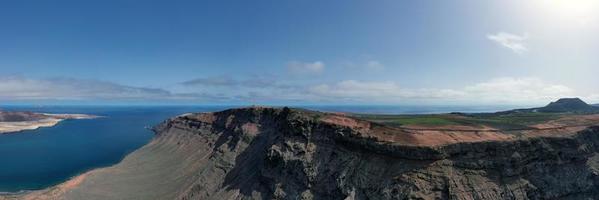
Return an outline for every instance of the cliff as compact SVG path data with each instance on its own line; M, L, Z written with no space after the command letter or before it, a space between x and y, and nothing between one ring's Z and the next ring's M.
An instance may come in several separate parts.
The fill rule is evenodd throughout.
M597 153L599 145L599 127L591 126L558 127L510 132L498 130L430 131L408 131L342 115L283 108L262 108L254 107L211 113L190 114L173 118L155 127L156 137L152 142L128 156L119 165L93 171L75 179L77 182L30 194L25 197L33 199L260 199L586 199L599 199L599 157Z
M205 115L195 115L177 118L159 126L156 131L161 135L179 131L197 134L204 137L213 151L211 155L214 173L199 173L197 180L178 196L182 199L236 199L250 197L257 199L462 199L516 199L595 198L598 185L596 152L599 139L599 128L591 127L573 134L521 138L510 140L494 140L475 142L460 142L438 145L400 144L404 141L382 142L384 138L369 133L377 129L374 124L341 116L334 120L324 114L284 109L243 109ZM387 134L410 134L393 132Z

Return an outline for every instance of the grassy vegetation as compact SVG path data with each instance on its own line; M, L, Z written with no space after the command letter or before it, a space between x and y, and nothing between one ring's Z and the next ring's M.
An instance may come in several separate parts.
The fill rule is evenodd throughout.
M556 119L564 114L548 113L510 113L508 114L450 114L428 115L358 115L357 117L367 120L394 126L411 125L434 126L454 125L477 126L487 126L500 129L516 129L525 128L531 125L545 122Z
M469 115L470 118L483 122L505 123L510 124L514 124L529 125L541 123L556 119L565 114L551 113L511 113L513 114L497 115L479 115L473 114L475 115Z
M402 125L423 125L432 126L453 125L459 125L459 122L452 120L450 116L446 115L359 115L359 118L384 124L397 126Z

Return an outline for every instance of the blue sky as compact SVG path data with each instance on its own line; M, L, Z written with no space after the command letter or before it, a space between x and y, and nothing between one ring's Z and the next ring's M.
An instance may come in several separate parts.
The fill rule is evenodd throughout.
M577 96L591 102L599 102L598 74L599 26L599 4L589 0L540 0L522 1L512 0L482 1L468 0L446 1L280 1L102 1L0 1L0 103L44 103L205 104L402 104L442 105L499 104L536 105L561 97Z

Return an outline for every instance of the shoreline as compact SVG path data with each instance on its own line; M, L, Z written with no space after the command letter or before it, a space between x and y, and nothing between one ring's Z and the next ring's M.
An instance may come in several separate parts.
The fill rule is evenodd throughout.
M0 200L4 200L25 199L29 200L42 199L53 199L57 196L80 184L88 174L111 166L102 166L104 167L93 168L71 177L63 181L41 189L24 190L13 192L0 192ZM42 128L46 128L53 127L64 121L73 119L77 120L84 119L93 119L102 118L103 116L90 115L86 114L60 114L38 113L48 117L43 119L28 121L6 122L0 122L0 135L9 134L17 134L21 132L35 130Z
M24 131L35 130L41 128L51 127L55 126L61 122L65 120L74 119L93 119L100 118L100 116L81 114L55 114L39 113L42 115L46 116L46 118L36 120L26 121L4 122L0 122L0 134L11 134L18 133Z
M111 165L101 166L94 168L89 169L78 174L72 176L65 180L49 186L40 189L24 190L13 192L0 192L0 200L48 200L59 199L65 195L69 191L76 188L82 184L87 178L95 174L100 173L105 170L109 170L122 163L129 157L133 154L150 145L153 143L155 138L154 138L144 145L134 150L123 156L121 160Z
M78 186L91 174L104 169L114 166L114 165L110 166L91 169L71 177L66 180L56 184L42 189L34 190L24 190L16 192L0 192L0 200L36 200L55 199L59 197L70 190Z
M85 170L64 180L42 188L36 189L28 189L11 192L0 192L0 200L40 200L59 199L66 193L82 184L89 176L114 167L122 163L127 157L152 143L155 138L153 137L149 142L126 154L117 162L109 165L99 166ZM62 121L70 119L90 119L103 118L104 116L87 115L77 114L68 114L69 118L58 120L57 124ZM53 115L65 117L65 114L50 114ZM77 116L77 118L72 118L73 116ZM15 133L16 132L6 133L7 134ZM0 133L1 135L5 133Z

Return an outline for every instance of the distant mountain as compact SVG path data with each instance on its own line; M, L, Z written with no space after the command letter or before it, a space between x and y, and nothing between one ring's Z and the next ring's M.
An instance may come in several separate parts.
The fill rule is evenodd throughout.
M562 98L554 102L549 103L548 105L544 107L523 109L518 109L493 113L490 114L494 115L498 115L496 114L502 115L518 113L573 113L582 114L595 113L599 113L599 104L590 105L578 98Z
M578 98L563 98L551 103L544 107L535 109L538 112L553 112L551 113L560 112L595 112L599 111L599 107L592 106L590 105Z

